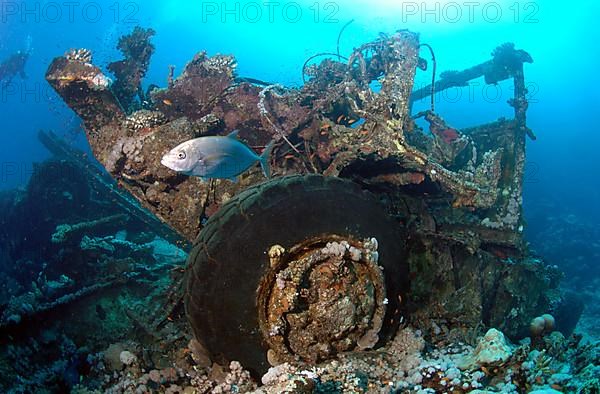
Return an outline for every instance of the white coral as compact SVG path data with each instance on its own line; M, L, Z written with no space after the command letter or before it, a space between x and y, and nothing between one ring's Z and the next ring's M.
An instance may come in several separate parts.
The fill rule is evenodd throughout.
M461 360L459 367L462 369L475 369L484 366L498 366L509 360L512 355L512 348L506 339L503 333L493 328L488 330L484 337L480 339L479 343L473 353L466 356Z
M137 361L137 357L135 355L128 351L122 351L119 356L120 361L124 364L128 366L133 364L133 363Z

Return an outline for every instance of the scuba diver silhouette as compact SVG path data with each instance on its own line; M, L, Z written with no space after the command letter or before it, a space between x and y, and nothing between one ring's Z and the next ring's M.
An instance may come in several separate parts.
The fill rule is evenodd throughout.
M29 52L23 52L19 51L12 55L1 63L0 64L0 83L8 85L17 74L23 79L27 78L24 69L26 63L29 56Z

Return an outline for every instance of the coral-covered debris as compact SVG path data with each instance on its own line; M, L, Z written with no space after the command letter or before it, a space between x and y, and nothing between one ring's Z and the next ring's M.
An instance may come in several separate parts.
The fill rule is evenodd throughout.
M542 344L534 347L528 339L516 344L504 344L512 350L495 363L478 365L472 369L459 369L461 361L474 355L478 351L462 333L451 331L432 337L415 328L405 327L399 331L393 341L377 351L345 353L337 359L310 366L294 363L277 364L260 378L261 387L239 362L233 361L226 366L215 364L202 366L196 363L190 355L193 349L180 343L172 345L165 352L166 358L159 366L145 356L147 347L131 341L113 343L102 352L86 353L85 349L78 348L68 339L49 330L39 341L61 344L61 362L39 372L35 376L20 382L22 389L33 389L42 382L52 383L50 376L69 377L66 372L74 355L79 355L79 364L87 367L72 389L78 393L142 393L149 392L172 393L247 393L262 394L295 393L395 393L400 392L418 394L445 392L460 393L474 393L491 392L514 393L537 392L541 393L566 392L592 393L600 387L597 378L599 370L598 345L581 344L579 337L565 338L558 333ZM11 357L17 360L34 352L33 345L10 348ZM486 342L486 337L474 338L480 344ZM27 365L18 364L21 370L31 370ZM493 337L502 336L502 332L495 332Z
M222 179L208 182L174 173L160 164L162 155L183 141L205 135L225 135L235 129L248 145L258 150L272 140L276 141L271 164L273 176L315 173L352 179L364 188L376 193L392 216L408 230L407 255L412 274L410 299L405 301L414 323L423 327L443 324L450 330L472 330L482 325L497 328L513 341L528 335L532 318L547 313L555 314L557 327L565 322L562 312L570 305L559 289L560 272L537 259L529 258L523 239L522 198L526 136L534 136L526 125L527 102L522 64L531 62L530 55L507 44L495 50L491 60L470 69L443 74L441 81L424 90L412 91L415 74L423 63L419 56L419 35L405 30L377 38L356 48L347 58L327 59L318 64L303 67L309 78L299 90L264 83L237 77L235 60L232 56L197 54L176 79L170 74L168 87L153 89L147 98L141 94L140 84L152 52L151 31L137 29L119 43L127 60L112 64L117 78L112 90L93 83L97 69L63 57L55 59L45 76L60 95L81 117L94 154L111 175L146 208L191 242L207 220L222 204L251 185L264 181L258 167L243 174L237 184ZM512 77L516 95L509 103L515 111L515 119L502 119L476 127L457 129L432 110L412 115L411 103L450 86L460 85L484 75L490 84ZM433 379L420 389L437 388L457 379L457 391L478 388L490 373L480 370L464 378L442 379L433 365L422 376ZM369 349L376 340L372 332L360 332L360 348ZM429 123L429 130L420 129L416 120L419 116ZM355 385L363 384L362 376L351 377ZM140 106L132 104L137 93ZM306 387L315 387L303 377ZM131 37L140 38L135 46ZM520 353L515 349L511 359Z
M151 57L155 49L150 40L155 33L153 29L144 29L136 26L131 34L121 37L119 40L117 48L122 52L124 59L110 63L106 68L115 75L115 80L112 86L112 90L116 96L118 101L128 114L139 107L143 104L145 99L142 89L141 83L147 71Z
M236 62L231 56L198 54L167 88L153 90L150 101L155 105L152 113L139 113L103 128L101 142L89 135L96 155L115 177L147 207L189 239L193 239L202 225L197 216L208 216L220 203L249 185L262 180L254 170L244 175L239 186L220 180L212 184L214 198L208 199L210 186L172 173L161 167L158 158L169 149L186 139L206 133L222 135L236 128L251 147L263 147L272 139L278 141L272 165L275 176L297 173L319 172L327 175L357 178L367 184L387 184L394 188L419 184L429 191L424 197L440 219L454 217L442 207L449 203L456 209L462 209L471 229L479 221L478 238L520 248L519 234L515 234L522 224L520 208L521 183L524 161L523 136L513 122L505 121L467 130L458 130L446 125L438 114L428 113L433 139L417 129L409 113L412 83L418 60L418 35L404 31L389 36L383 36L356 49L346 63L327 60L307 70L312 77L301 90L294 90L275 85L262 87L236 79ZM84 123L88 130L99 130L99 123L90 117ZM119 43L121 47L145 31L138 29ZM368 85L375 80L381 84L381 92L375 93ZM77 100L65 91L62 96L71 106ZM59 72L55 67L49 70L48 79ZM151 34L147 32L142 37L147 45ZM144 73L131 71L131 76L137 78ZM104 104L97 102L96 108L100 113ZM187 202L190 198L196 202L194 207ZM149 49L130 53L150 53ZM214 208L205 211L203 203ZM453 224L459 227L466 222Z

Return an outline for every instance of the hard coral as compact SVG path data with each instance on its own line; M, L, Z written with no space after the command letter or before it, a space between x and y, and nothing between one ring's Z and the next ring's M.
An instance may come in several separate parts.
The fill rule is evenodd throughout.
M155 48L150 41L151 37L156 33L151 29L143 29L137 25L131 34L124 36L119 39L118 48L123 54L125 59L111 63L106 67L117 77L113 86L113 90L119 102L126 112L130 112L143 103L135 103L135 96L141 94L141 82L147 71L151 57Z
M125 122L125 126L129 129L134 131L138 131L146 128L150 128L161 125L166 123L167 121L166 117L159 111L140 110L135 112L126 118Z
M75 61L83 63L91 64L92 62L92 54L90 50L83 48L79 49L72 49L65 53L65 57L70 61Z
M492 328L480 340L474 352L470 355L464 358L460 366L463 369L475 369L484 366L498 366L509 360L512 354L512 348L507 342L502 332Z
M555 320L553 316L549 314L544 314L533 319L530 325L530 332L533 337L538 337L550 333L554 330L555 326Z

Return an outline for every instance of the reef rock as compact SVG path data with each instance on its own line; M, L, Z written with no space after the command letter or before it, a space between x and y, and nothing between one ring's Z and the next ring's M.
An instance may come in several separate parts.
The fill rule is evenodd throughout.
M137 361L137 357L132 353L128 351L122 351L120 354L119 358L122 363L126 365L130 365Z
M458 363L460 368L464 370L472 369L476 369L482 366L498 366L509 360L512 355L512 349L510 345L507 341L503 333L493 328L491 328L479 342L473 353L466 356Z
M123 367L123 363L121 360L120 356L124 349L122 344L118 343L112 344L104 351L104 358L110 370L119 370Z

